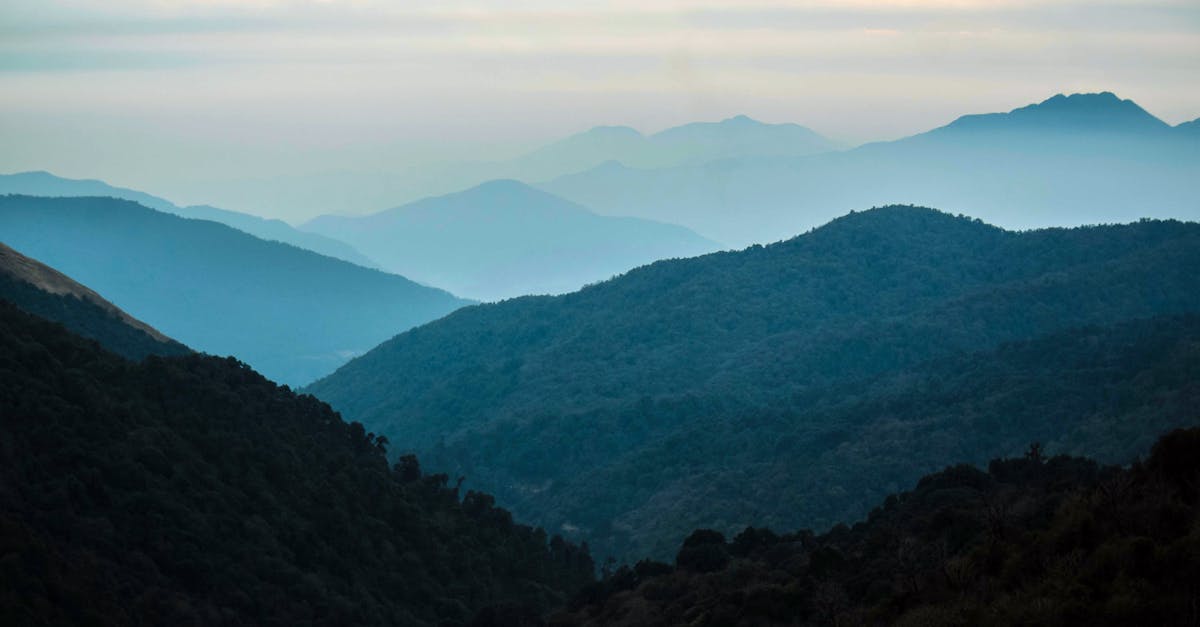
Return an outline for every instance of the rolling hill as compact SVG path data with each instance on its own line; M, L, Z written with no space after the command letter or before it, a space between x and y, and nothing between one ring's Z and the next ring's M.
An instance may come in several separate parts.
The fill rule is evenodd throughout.
M613 162L537 185L543 189L606 214L636 216L680 224L734 247L789 238L855 208L901 202L959 209L996 225L1017 229L1133 221L1142 217L1200 219L1195 198L1200 171L1200 135L1163 123L1136 104L1107 92L1056 97L1005 113L964 116L943 127L897 141L868 144L851 150L800 157L745 157L672 167L639 168Z
M0 194L7 194L54 197L109 197L130 200L153 209L187 218L209 220L227 225L265 240L281 242L370 268L378 267L374 262L344 242L296 229L281 220L265 218L205 205L179 206L167 200L139 191L111 186L99 180L66 179L46 172L24 172L0 176Z
M774 245L654 264L565 296L526 298L465 309L388 341L306 389L382 434L398 434L433 467L466 475L531 521L584 536L600 555L662 556L692 528L768 524L777 528L825 526L862 516L875 500L947 462L988 460L1039 439L1064 451L1124 462L1158 430L1197 418L1186 409L1196 397L1197 352L1194 320L1122 327L1125 321L1200 310L1200 224L1150 221L1118 226L1014 232L928 209L897 205L848 215L802 236ZM1121 397L1128 403L1109 407L1101 400Z
M268 242L216 222L186 219L150 209L130 201L109 198L0 196L0 231L10 245L106 295L116 305L196 350L241 358L275 380L293 385L305 383L329 372L348 359L403 330L442 316L466 303L445 292L419 285L402 277L370 269L277 242Z
M459 193L431 198L364 217L321 216L302 227L355 245L391 271L474 299L493 300L523 295L567 292L660 259L692 256L717 250L720 246L681 227L641 219L599 216L584 208L513 180L492 181Z

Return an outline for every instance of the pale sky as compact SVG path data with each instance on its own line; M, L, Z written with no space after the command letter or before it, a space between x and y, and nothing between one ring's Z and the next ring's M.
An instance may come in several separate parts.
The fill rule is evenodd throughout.
M1200 0L848 0L583 0L487 2L412 0L2 0L0 15L0 173L42 168L66 176L96 178L169 196L172 187L202 181L362 170L385 171L422 160L501 157L592 126L618 123L651 132L682 123L746 114L767 122L795 122L846 142L893 138L937 127L964 113L1006 110L1064 92L1113 90L1173 124L1200 116Z

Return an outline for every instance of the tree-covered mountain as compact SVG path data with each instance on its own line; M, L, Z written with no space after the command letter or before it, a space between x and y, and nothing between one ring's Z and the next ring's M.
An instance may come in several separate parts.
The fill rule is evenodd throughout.
M495 180L458 193L427 199L364 217L321 216L301 227L352 243L393 272L473 298L492 300L524 295L568 292L662 258L694 256L719 249L719 245L681 227L642 219L600 216L581 206L512 180Z
M149 209L130 201L109 198L0 196L0 230L6 243L104 294L120 307L194 349L214 354L237 356L275 380L293 385L309 382L400 331L437 318L466 303L445 292L416 284L402 277L363 267L281 243L265 241L216 222L186 219Z
M266 218L205 205L180 206L162 198L134 190L112 186L97 180L66 179L41 171L0 175L0 194L10 194L55 197L75 197L86 196L119 198L133 201L150 208L188 218L218 222L266 240L281 242L370 268L376 267L375 263L346 243L314 233L299 230L280 220Z
M1043 447L1031 445L1024 457L993 460L985 471L962 464L922 478L912 490L890 496L863 521L818 535L810 531L779 534L763 528L747 528L728 541L716 530L697 530L683 542L672 565L649 561L621 568L574 599L569 609L550 620L555 627L594 625L637 626L889 625L930 627L1036 625L1195 625L1197 618L1196 591L1200 584L1200 491L1200 429L1172 431L1155 444L1147 459L1126 469L1101 467L1091 460L1065 456L1046 457Z
M355 423L347 424L325 404L272 383L235 360L195 355L128 362L65 330L0 302L0 624L18 625L463 625L481 610L498 605L509 615L537 616L592 579L592 563L586 551L517 523L486 494L469 492L461 498L444 475L423 475L414 458L389 469L382 440Z
M148 355L180 355L190 352L188 348L129 315L96 293L59 272L0 243L0 298L25 311L62 324L74 333L98 342L107 349L129 359L139 360Z
M1013 232L923 208L894 206L848 215L810 233L775 245L654 264L562 297L533 297L473 307L397 336L307 389L377 432L399 436L434 467L464 474L529 520L585 536L601 555L665 555L689 529L767 524L777 528L830 525L863 515L875 500L947 462L986 460L1021 448L1034 436L1071 453L1095 455L1105 462L1124 461L1147 443L1145 435L1190 419L1181 409L1197 399L1197 321L1169 318L1122 326L1123 321L1200 310L1200 224L1148 221L1128 225Z
M1130 221L1145 217L1200 220L1196 197L1200 175L1200 134L1167 125L1131 101L1106 93L1059 96L1005 113L964 116L943 127L895 141L868 144L852 150L799 157L745 157L670 167L638 167L612 163L538 184L543 189L606 214L637 216L680 224L733 247L777 241L816 226L855 208L899 202L958 208L993 224L1020 229Z

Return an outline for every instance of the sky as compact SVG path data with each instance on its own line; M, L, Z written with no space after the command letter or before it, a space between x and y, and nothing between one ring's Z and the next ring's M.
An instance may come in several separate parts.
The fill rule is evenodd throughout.
M518 0L506 2L407 0L3 0L0 14L0 173L43 168L68 177L95 178L197 203L207 182L365 171L387 172L428 161L502 158L596 125L620 124L651 132L679 124L743 114L768 122L795 122L847 143L900 137L945 124L961 114L1007 110L1062 93L1111 90L1173 124L1200 116L1200 3L1195 0L610 0Z

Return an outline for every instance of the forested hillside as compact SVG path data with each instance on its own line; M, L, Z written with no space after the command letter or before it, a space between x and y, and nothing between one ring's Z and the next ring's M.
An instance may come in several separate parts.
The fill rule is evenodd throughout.
M447 293L406 279L277 242L265 241L216 222L186 219L150 209L133 202L109 198L0 196L0 230L6 243L99 292L126 311L193 349L217 355L235 355L278 382L299 386L330 372L349 358L410 327L439 317L467 303Z
M928 209L898 206L852 214L803 236L771 246L655 264L563 297L522 299L467 309L396 337L308 389L381 434L399 435L433 467L465 475L527 519L588 538L600 556L665 556L689 530L704 526L733 532L749 524L820 528L864 515L876 500L943 464L1012 454L1035 438L1106 462L1127 461L1161 430L1196 418L1182 410L1197 398L1197 320L1187 316L1123 322L1200 309L1200 225L1151 221L1127 225L1014 233Z
M414 458L389 469L384 453L386 442L355 423L346 423L324 403L277 386L235 360L195 355L128 362L65 330L0 302L0 625L457 625L469 622L478 610L498 605L509 615L536 616L593 578L587 551L517 523L487 495L468 491L462 498L444 475L423 475Z
M713 530L696 530L681 545L672 564L647 561L619 569L575 598L569 609L550 621L557 627L581 625L693 626L806 625L890 625L920 627L1039 625L1196 625L1200 570L1200 509L1200 429L1173 431L1159 440L1146 460L1127 469L1101 467L1091 460L1065 456L1047 457L1044 448L1032 444L1023 457L993 460L985 471L961 464L922 478L913 490L889 496L865 521L818 534L808 531L781 534L751 526L730 539Z
M167 337L121 310L91 290L49 267L25 256L0 242L0 298L27 312L62 324L76 334L95 340L109 350L130 359L138 360L148 355L180 355L190 352L187 347Z

